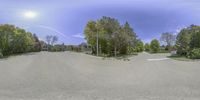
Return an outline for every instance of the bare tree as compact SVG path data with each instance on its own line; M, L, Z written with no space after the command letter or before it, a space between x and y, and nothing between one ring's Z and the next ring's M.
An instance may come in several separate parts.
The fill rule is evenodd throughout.
M47 44L50 45L51 41L53 36L49 35L47 35L46 38Z
M176 37L177 36L171 33L165 32L167 33L162 33L160 40L160 41L164 43L168 46L171 46L175 43Z
M51 35L47 35L46 37L47 47L47 51L49 51L49 46L51 42L53 36Z
M52 45L53 47L54 43L56 43L58 41L58 37L57 36L47 35L46 38L47 46L47 50L49 50L49 46Z
M58 37L57 36L53 36L51 42L52 47L54 44L55 43L58 41Z

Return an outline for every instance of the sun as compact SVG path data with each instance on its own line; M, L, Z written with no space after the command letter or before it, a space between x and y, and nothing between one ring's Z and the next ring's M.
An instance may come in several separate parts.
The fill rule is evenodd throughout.
M37 17L37 13L33 11L28 11L24 13L24 17L29 18L36 18Z

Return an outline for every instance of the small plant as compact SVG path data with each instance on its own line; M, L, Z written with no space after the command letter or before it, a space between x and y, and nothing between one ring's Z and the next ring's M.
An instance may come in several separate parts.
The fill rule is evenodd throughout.
M188 58L193 59L200 59L200 48L196 49L194 49L189 52L187 56Z

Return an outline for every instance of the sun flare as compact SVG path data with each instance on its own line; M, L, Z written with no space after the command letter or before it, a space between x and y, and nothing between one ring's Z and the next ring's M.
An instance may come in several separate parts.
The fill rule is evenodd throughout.
M37 17L37 13L32 11L28 11L24 13L24 16L27 18L33 18Z

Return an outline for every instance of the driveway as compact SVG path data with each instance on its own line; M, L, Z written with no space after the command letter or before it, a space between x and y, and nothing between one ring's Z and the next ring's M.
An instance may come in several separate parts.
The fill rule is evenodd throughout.
M200 61L192 61L188 62L182 61L178 61L170 59L165 58L170 54L154 54L142 53L137 56L131 57L129 61L118 60L110 58L111 59L103 59L100 57L96 57L80 53L67 52L59 53L55 53L41 52L39 53L22 55L20 56L9 57L9 58L0 60L0 100L200 100Z

